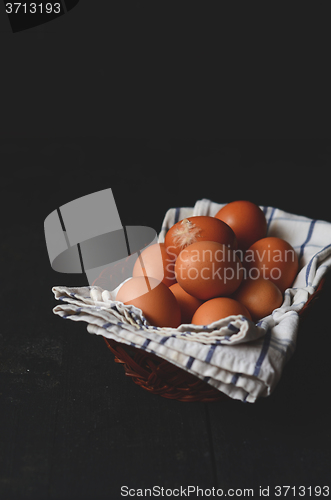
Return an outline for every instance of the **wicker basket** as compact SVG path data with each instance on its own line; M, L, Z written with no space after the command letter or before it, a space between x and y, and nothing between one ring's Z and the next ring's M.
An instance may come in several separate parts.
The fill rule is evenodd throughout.
M104 338L108 348L112 351L115 356L115 362L123 364L126 375L132 378L133 382L151 393L156 394L169 399L175 399L180 401L191 402L195 401L208 402L224 399L229 399L226 395L193 375L164 360L159 357L136 348L128 348L112 340Z
M133 382L151 393L156 394L169 399L174 399L185 402L192 402L196 401L205 402L209 402L232 399L226 395L200 379L157 356L137 348L130 347L112 340L104 338L107 346L115 356L115 362L123 365L125 374L131 378ZM322 279L314 294L313 293L299 313L300 319L304 317L308 311L321 294L325 279ZM103 273L99 281L97 279L94 284L101 286L106 284L104 276L108 273Z

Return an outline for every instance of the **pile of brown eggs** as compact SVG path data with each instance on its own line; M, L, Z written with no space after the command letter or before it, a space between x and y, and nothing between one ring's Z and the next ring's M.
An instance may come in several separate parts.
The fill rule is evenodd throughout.
M193 216L179 221L168 230L163 243L154 244L146 248L138 257L133 269L132 277L120 287L116 299L126 304L131 304L141 309L144 315L151 325L159 327L177 327L181 324L207 325L223 318L233 315L240 315L256 322L269 314L282 304L284 291L291 286L298 272L298 258L292 246L283 239L275 237L266 237L267 225L264 212L253 202L239 200L227 204L214 216Z

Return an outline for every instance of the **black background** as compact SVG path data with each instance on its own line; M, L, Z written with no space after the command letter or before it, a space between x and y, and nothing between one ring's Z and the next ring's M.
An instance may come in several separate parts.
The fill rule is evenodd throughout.
M330 465L330 412L328 402L330 375L330 340L329 323L330 285L300 328L297 349L273 395L252 405L235 401L205 404L171 401L151 395L134 385L118 366L100 338L87 334L84 325L55 318L51 309L57 304L50 289L54 285L85 285L84 276L59 274L50 269L43 231L44 218L57 207L84 194L112 187L123 225L147 225L159 231L165 213L169 207L193 206L197 199L208 198L221 203L242 198L331 223L330 196L331 131L328 68L330 37L321 9L297 12L240 5L234 11L193 4L170 5L138 2L105 6L83 1L61 18L14 35L3 11L0 18L2 58L0 130L1 194L1 328L0 497L6 499L97 499L120 498L120 485L146 489L158 485L171 488L193 484L205 488L254 488L270 486L271 499L275 485L328 485Z

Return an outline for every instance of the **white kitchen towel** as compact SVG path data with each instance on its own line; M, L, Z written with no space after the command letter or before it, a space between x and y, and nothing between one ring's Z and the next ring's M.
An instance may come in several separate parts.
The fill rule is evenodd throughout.
M279 381L285 364L295 350L299 321L298 312L316 289L326 271L331 267L331 223L319 221L296 215L290 214L273 207L261 207L265 214L268 225L267 235L285 238L295 249L299 258L300 271L292 287L286 290L282 306L256 324L241 316L232 316L204 327L193 325L182 325L178 328L158 328L149 325L139 309L132 306L125 306L116 300L117 289L112 292L106 291L97 286L75 287L55 286L53 290L55 298L62 302L52 311L64 318L88 323L87 328L89 332L153 353L200 378L232 398L247 402L255 402L258 398L270 395ZM204 199L198 201L194 207L172 208L166 213L158 241L163 241L167 230L179 220L194 215L215 215L223 205Z

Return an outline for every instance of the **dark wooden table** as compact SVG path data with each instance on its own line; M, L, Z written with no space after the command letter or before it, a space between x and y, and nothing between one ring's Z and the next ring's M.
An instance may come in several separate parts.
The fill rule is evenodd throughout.
M218 147L216 142L187 142L147 144L142 141L82 138L55 141L10 139L2 141L2 156L8 167L8 180L2 188L2 211L5 215L1 238L0 418L0 498L4 500L18 499L91 500L125 498L122 494L156 486L155 493L191 493L189 486L201 487L206 494L221 489L230 496L233 491L238 497L254 490L254 498L260 497L260 487L273 499L279 491L277 486L291 486L287 496L301 493L317 486L329 486L331 461L330 404L330 306L331 294L330 279L326 284L324 293L300 326L297 348L273 394L252 404L232 400L214 403L184 403L149 394L124 376L123 368L115 363L102 338L87 333L85 324L66 321L54 315L51 309L57 304L51 291L53 285L64 284L70 286L87 284L84 276L55 273L50 267L44 237L43 222L46 216L58 206L79 196L112 186L123 224L144 224L159 230L166 210L174 206L192 206L196 200L205 197L221 202L244 197L261 204L269 204L310 217L330 220L329 202L308 204L304 194L290 198L288 183L284 187L282 197L279 192L280 181L275 177L272 189L263 190L252 180L263 172L272 171L278 161L278 172L291 176L286 159L276 161L272 154L265 160ZM304 159L291 157L294 173ZM320 186L324 196L330 187ZM205 175L197 174L197 166ZM220 180L209 182L217 175Z
M154 488L155 497L197 497L189 487L201 488L198 499L219 494L240 498L305 498L317 498L318 487L330 486L331 457L330 406L330 283L300 327L297 348L273 394L252 404L230 401L209 404L172 401L150 394L135 385L123 372L101 338L87 333L85 324L62 320L51 312L56 303L51 290L53 285L85 286L85 276L56 273L51 269L46 249L43 223L49 213L70 200L108 187L112 187L123 225L146 225L158 230L169 207L190 206L203 197L222 203L242 198L331 223L329 171L331 166L330 83L328 79L329 39L328 15L308 9L306 21L301 13L273 9L272 16L236 7L234 16L207 8L161 6L160 13L141 2L81 2L60 19L13 35L3 9L0 13L1 63L0 166L1 235L0 240L0 500L118 500ZM318 27L318 37L312 34L312 24Z

